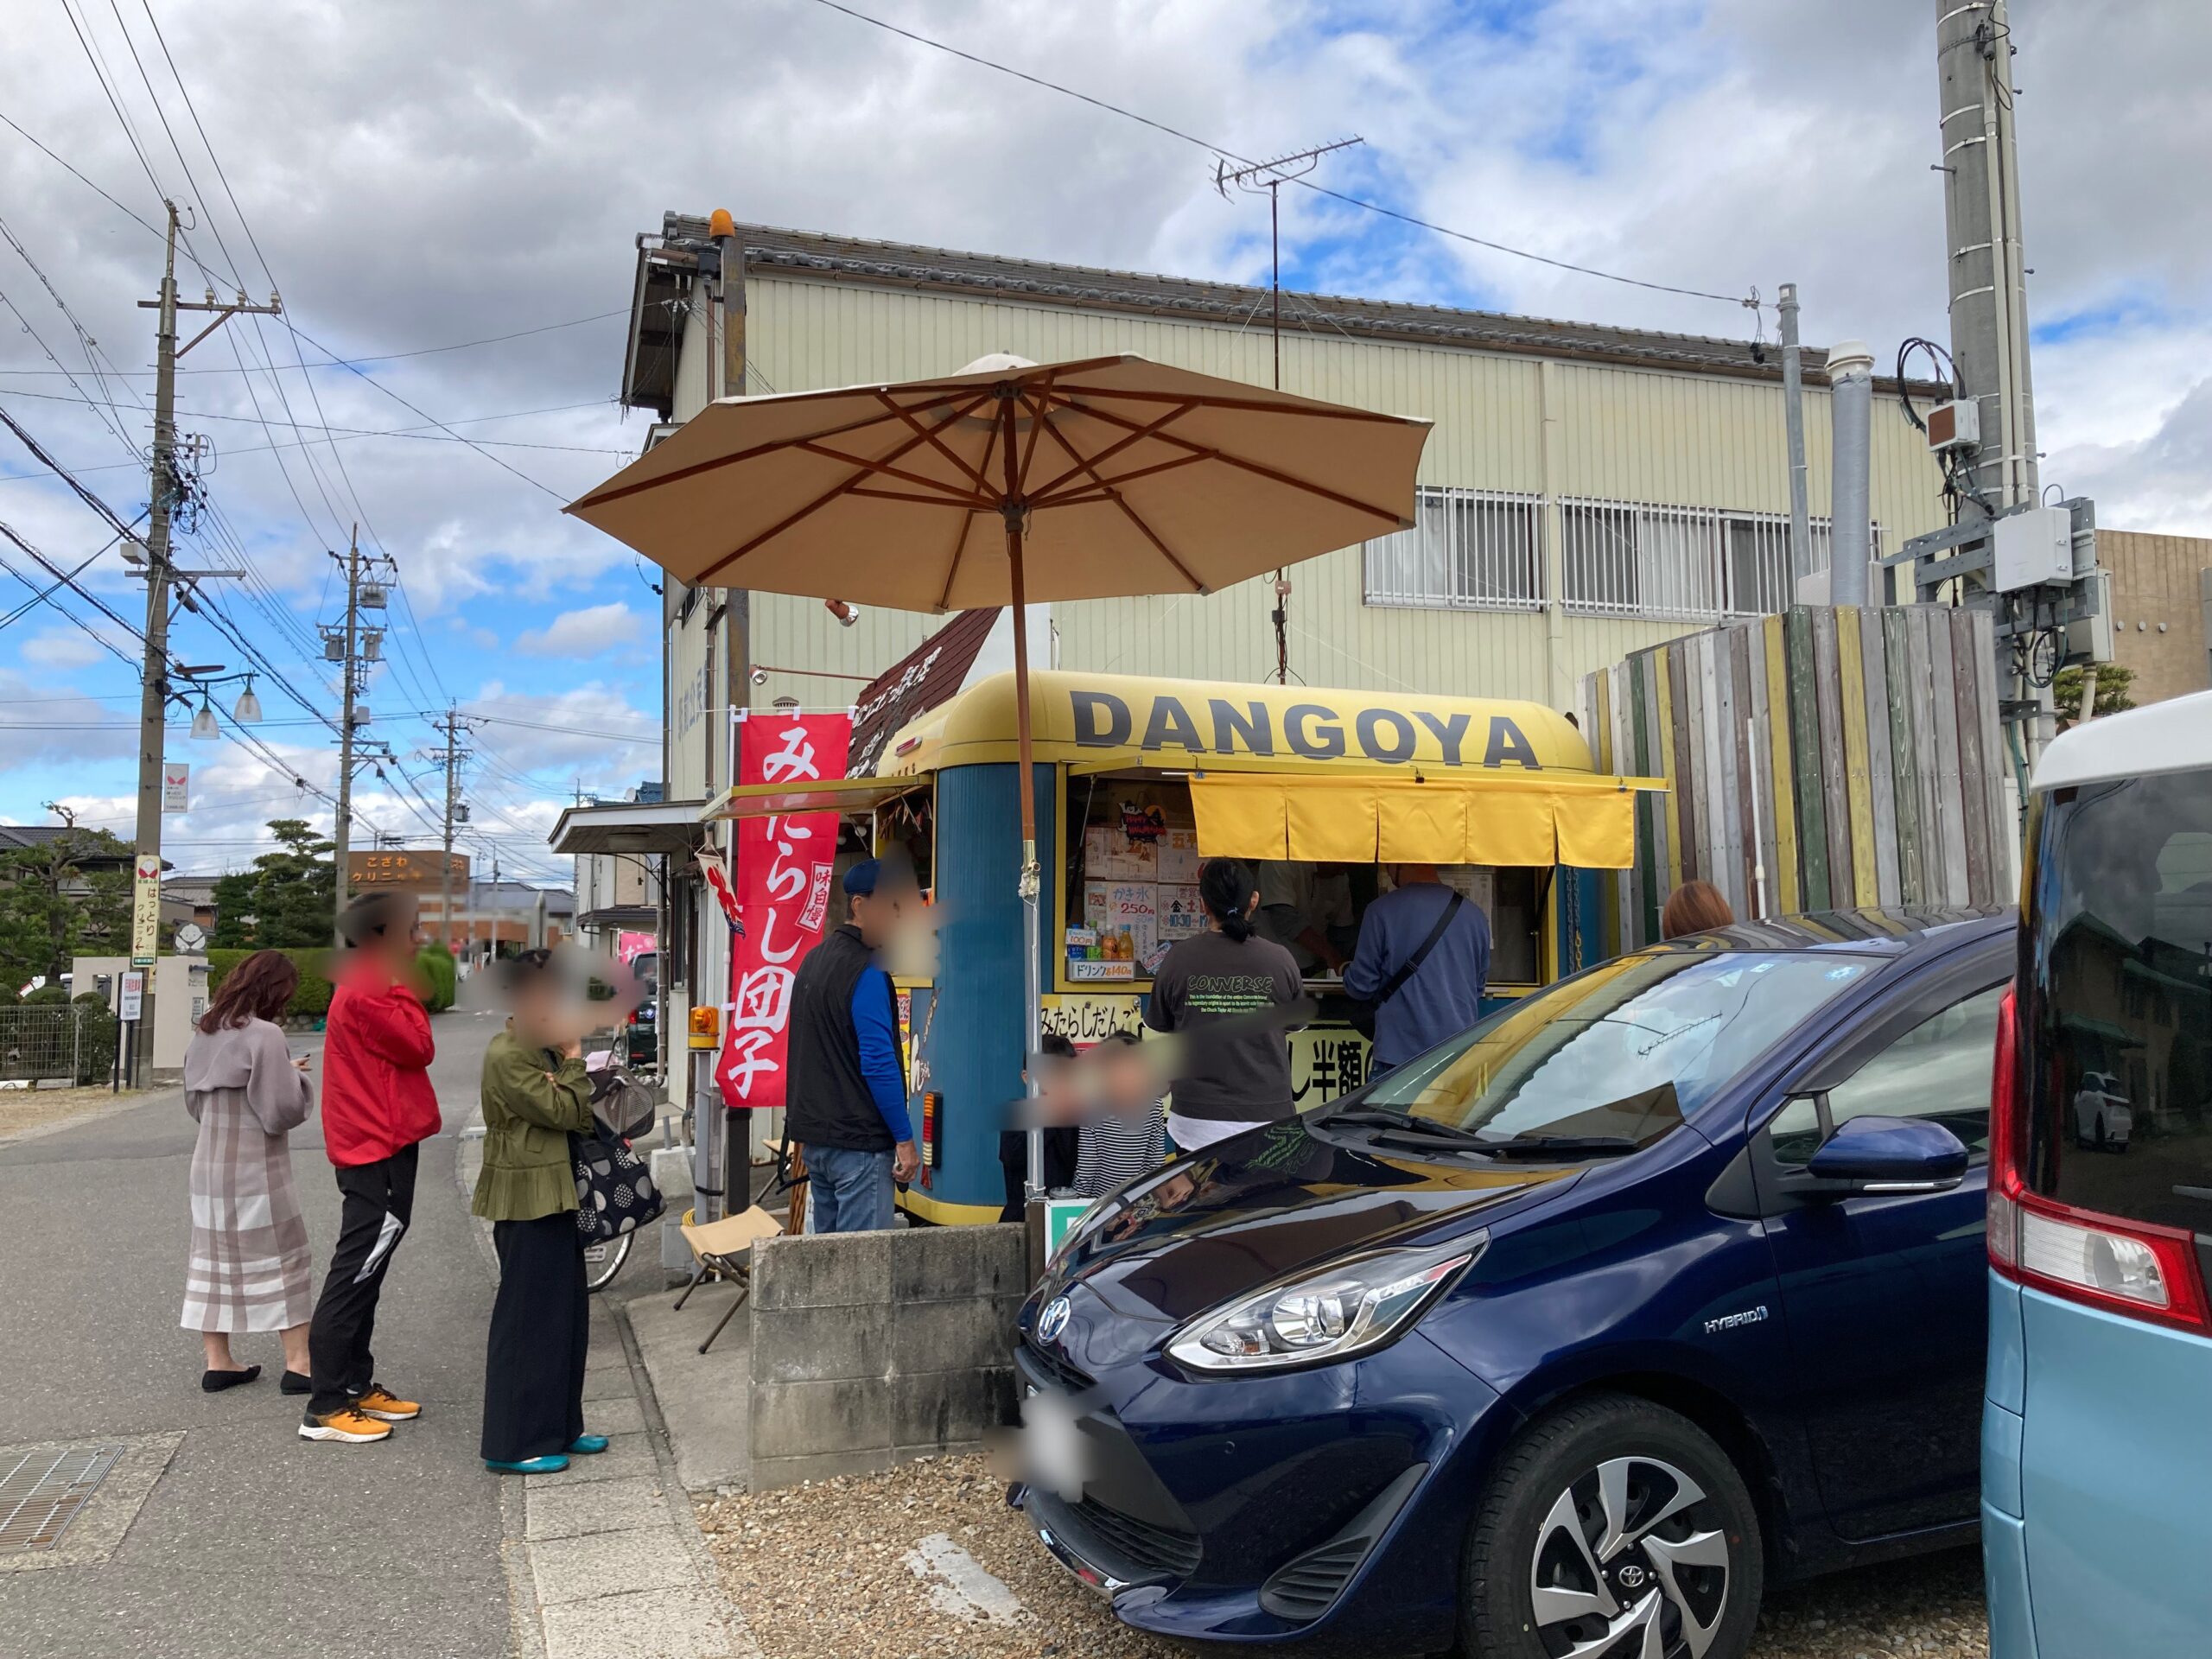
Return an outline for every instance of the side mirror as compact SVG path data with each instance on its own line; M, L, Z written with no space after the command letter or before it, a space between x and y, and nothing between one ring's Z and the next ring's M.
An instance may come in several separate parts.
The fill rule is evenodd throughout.
M1933 1120L1870 1116L1853 1118L1841 1125L1811 1157L1797 1190L1809 1196L1826 1195L1930 1193L1951 1190L1961 1182L1970 1160L1967 1148L1948 1128Z

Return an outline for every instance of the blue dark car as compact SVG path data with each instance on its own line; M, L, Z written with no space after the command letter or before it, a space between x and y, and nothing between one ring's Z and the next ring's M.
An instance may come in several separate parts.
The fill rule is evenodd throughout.
M1063 1247L1021 1313L1019 1350L1032 1478L1015 1495L1045 1546L1135 1626L1188 1639L1302 1643L1335 1651L1421 1655L1462 1643L1478 1659L1728 1659L1745 1651L1767 1582L1974 1541L1986 1322L1983 1206L1996 1010L2014 957L2009 916L1853 911L1741 926L1639 951L1554 985L1325 1110L1222 1142L1102 1200Z

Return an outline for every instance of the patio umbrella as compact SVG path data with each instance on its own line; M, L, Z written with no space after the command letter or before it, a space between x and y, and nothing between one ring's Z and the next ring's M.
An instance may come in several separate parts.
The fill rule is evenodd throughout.
M567 510L629 545L684 582L829 598L926 612L1010 605L1014 629L1028 1049L1038 1046L1040 949L1026 606L1036 602L1214 591L1263 572L1412 525L1415 470L1430 423L1335 405L1121 354L1042 365L1005 354L986 357L947 378L721 400ZM1031 1185L1039 1174L1033 1135Z

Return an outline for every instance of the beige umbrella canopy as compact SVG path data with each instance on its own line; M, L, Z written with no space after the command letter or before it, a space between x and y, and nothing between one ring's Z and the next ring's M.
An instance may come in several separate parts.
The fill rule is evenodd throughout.
M1415 471L1430 423L1334 405L1122 355L1042 365L1009 356L986 357L947 378L717 401L630 467L566 509L649 557L682 582L934 612L1002 605L1013 607L1020 769L1033 782L1026 605L1032 602L1214 591L1262 572L1412 525ZM1027 1048L1039 1043L1040 953L1033 787L1020 788ZM1031 1135L1030 1197L1039 1197L1039 1137Z
M721 401L568 510L643 553L684 582L825 597L930 613L1011 603L1213 591L1261 572L1408 526L1427 422L1344 408L1122 355L1042 365L991 357L949 378ZM1021 537L1018 577L1007 541L1010 524Z

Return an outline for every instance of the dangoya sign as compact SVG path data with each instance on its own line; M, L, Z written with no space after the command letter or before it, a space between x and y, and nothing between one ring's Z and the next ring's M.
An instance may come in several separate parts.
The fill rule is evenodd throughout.
M1541 770L1558 760L1541 754L1537 740L1551 734L1531 730L1527 715L1445 704L1349 703L1340 700L1214 696L1173 686L1133 696L1120 691L1077 686L1068 690L1076 747L1208 755L1244 755L1309 761L1358 760L1370 763Z

